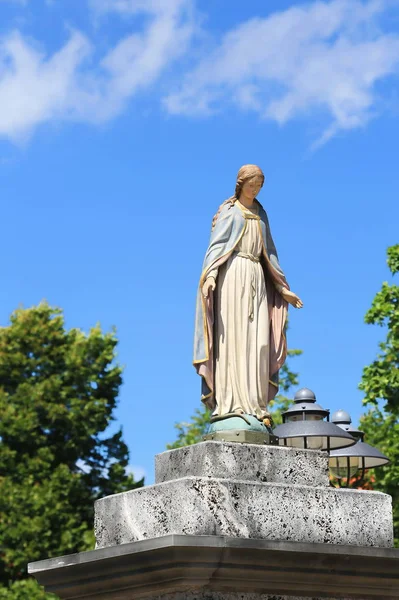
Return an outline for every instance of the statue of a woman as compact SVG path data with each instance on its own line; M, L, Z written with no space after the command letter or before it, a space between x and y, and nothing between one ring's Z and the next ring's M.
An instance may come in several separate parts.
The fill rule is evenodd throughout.
M204 262L197 297L194 349L194 364L202 380L202 401L218 416L234 413L255 415L261 422L270 415L267 410L268 403L278 392L278 373L285 361L287 350L284 332L287 315L288 303L300 309L303 305L299 297L290 290L284 274L279 264L276 250L271 234L267 214L256 198L264 182L264 175L260 168L254 165L245 165L238 172L235 194L221 205L213 220L211 238Z

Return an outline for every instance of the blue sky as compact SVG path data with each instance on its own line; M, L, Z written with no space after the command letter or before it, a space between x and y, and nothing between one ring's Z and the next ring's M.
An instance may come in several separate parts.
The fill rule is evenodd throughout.
M199 404L199 381L191 364L195 295L213 214L221 202L233 193L237 169L244 163L257 163L265 170L266 184L259 198L267 210L281 262L293 290L304 300L304 310L290 312L289 346L304 350L290 365L300 373L300 385L312 388L323 407L349 409L355 422L363 411L358 386L363 367L373 359L384 331L364 324L363 317L382 281L390 278L384 257L387 246L398 243L399 221L398 117L399 9L397 2L341 0L309 3L205 0L0 0L0 168L2 205L0 324L6 326L11 311L21 304L28 307L44 299L64 309L67 325L87 330L98 321L106 331L115 324L120 341L118 360L126 366L117 417L131 452L131 464L138 474L145 471L147 484L153 480L153 456L175 437L174 422L187 420Z

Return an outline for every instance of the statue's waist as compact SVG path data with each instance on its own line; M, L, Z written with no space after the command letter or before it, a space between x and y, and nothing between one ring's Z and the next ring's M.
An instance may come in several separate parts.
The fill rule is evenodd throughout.
M245 258L250 260L253 262L260 262L260 257L249 253L247 253L240 251L235 251L233 254L236 256L243 258Z

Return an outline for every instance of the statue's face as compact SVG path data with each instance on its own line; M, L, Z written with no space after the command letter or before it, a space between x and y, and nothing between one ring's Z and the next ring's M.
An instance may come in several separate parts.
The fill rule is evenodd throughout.
M262 176L255 176L244 183L242 189L242 193L245 197L253 199L258 195L262 186Z

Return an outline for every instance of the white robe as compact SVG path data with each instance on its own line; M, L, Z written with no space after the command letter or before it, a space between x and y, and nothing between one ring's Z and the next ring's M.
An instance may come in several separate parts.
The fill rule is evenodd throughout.
M217 406L213 414L218 415L235 412L241 412L254 415L260 419L268 414L267 409L269 381L269 315L264 274L259 259L262 253L262 239L257 219L247 219L245 231L232 256L218 269L213 270L207 275L217 278L215 298L215 398ZM256 214L256 210L247 209L240 204L240 209Z

